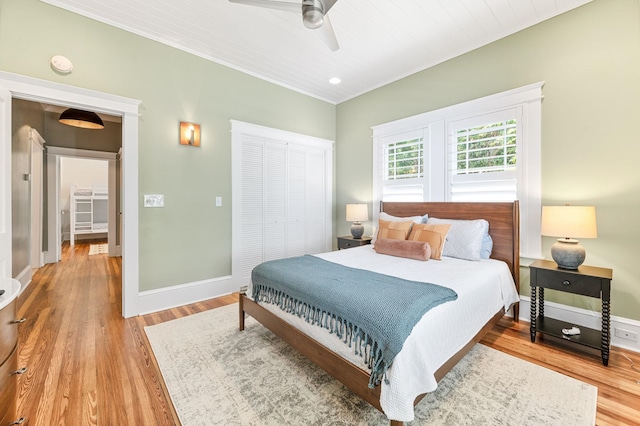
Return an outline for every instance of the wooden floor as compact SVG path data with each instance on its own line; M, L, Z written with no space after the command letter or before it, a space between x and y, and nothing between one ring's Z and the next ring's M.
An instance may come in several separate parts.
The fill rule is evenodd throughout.
M32 282L19 298L19 315L28 319L20 327L20 365L28 367L28 371L20 377L18 410L26 418L24 425L179 425L147 342L143 327L211 309L237 301L236 294L148 315L127 319L121 318L121 259L100 255L88 256L89 244L77 244L73 247L63 246L63 258L60 263L45 266L36 272ZM528 323L513 324L504 320L482 341L489 346L595 385L599 388L597 425L640 425L640 354L613 348L609 367L602 366L598 354L587 354L546 342L532 344L529 339Z

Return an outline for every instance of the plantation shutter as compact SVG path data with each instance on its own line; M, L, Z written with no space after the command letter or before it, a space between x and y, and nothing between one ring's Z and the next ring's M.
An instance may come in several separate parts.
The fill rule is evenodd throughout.
M405 133L384 138L380 161L381 167L378 168L382 174L381 179L383 184L382 189L382 200L387 202L396 201L424 201L427 175L426 170L426 152L423 131Z
M521 108L510 109L450 122L448 128L448 146L447 153L448 175L448 201L512 201L518 199L518 161L520 154L521 116Z

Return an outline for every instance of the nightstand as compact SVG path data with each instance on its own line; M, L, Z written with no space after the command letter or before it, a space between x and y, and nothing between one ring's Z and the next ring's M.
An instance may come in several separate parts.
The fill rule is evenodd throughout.
M603 365L608 366L610 346L610 292L612 276L612 269L587 266L582 265L576 270L560 269L554 261L538 260L530 265L531 306L530 313L530 329L531 341L535 342L536 332L544 333L552 336L557 337L601 351ZM580 334L574 335L564 335L561 330L573 328L573 324L545 317L544 312L544 295L545 289L553 290L583 295L601 299L602 305L602 319L601 330L596 330L580 326Z
M344 249L361 246L371 244L372 237L368 237L364 236L362 238L356 239L351 236L340 236L342 237L337 237L338 249Z

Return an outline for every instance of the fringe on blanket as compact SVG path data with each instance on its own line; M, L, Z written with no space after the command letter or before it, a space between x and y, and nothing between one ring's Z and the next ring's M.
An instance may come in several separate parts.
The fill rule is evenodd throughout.
M364 357L364 361L371 373L368 388L375 388L384 379L387 384L386 371L391 364L384 360L381 344L365 331L355 324L330 312L326 311L294 298L282 292L266 286L253 284L253 299L257 302L269 303L277 306L285 312L302 318L308 323L327 329L331 334L335 334L347 345L354 348L354 354Z

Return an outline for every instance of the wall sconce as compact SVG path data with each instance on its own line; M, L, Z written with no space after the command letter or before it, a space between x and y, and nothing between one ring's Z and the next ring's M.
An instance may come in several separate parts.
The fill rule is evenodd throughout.
M180 144L183 145L200 146L200 125L192 123L186 122L180 122Z

